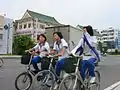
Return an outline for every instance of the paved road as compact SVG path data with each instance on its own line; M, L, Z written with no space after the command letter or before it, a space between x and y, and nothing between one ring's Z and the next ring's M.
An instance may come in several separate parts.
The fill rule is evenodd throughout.
M103 59L105 60L101 62L99 68L99 70L101 74L101 90L103 90L109 86L119 81L120 81L120 56L108 56ZM14 86L14 82L17 75L23 71L24 71L24 69L23 65L20 64L20 60L16 59L4 59L4 68L0 69L0 90L16 90Z
M104 62L101 62L100 65L101 79L101 90L103 90L113 84L119 81L120 81L120 56L108 56L107 58L106 56Z
M15 79L19 72L20 73L23 69L22 65L19 64L19 60L13 59L12 60L8 59L4 59L4 66L1 70L0 68L0 90L16 90L14 87L14 83Z

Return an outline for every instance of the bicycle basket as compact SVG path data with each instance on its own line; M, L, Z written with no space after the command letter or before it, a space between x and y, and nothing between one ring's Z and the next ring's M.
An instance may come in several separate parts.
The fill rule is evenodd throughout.
M71 57L66 59L65 58L65 62L63 70L67 73L74 73L76 68L76 65L74 64L77 64L77 60L79 60L75 57Z
M21 64L28 65L31 57L31 54L29 53L25 53L27 54L22 55L21 60Z
M50 63L51 59L46 57L43 57L41 61L41 69L44 70L48 70ZM55 67L56 63L56 59L54 59L52 63L53 67Z

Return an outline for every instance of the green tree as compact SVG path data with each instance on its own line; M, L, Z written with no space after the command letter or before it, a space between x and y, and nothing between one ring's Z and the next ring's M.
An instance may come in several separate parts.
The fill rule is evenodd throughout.
M108 47L103 47L103 53L107 53Z
M13 54L21 55L25 53L24 51L28 49L33 47L34 46L34 42L31 38L30 36L22 35L20 36L18 36L14 38L13 47Z
M116 48L115 50L115 54L118 54L118 50Z

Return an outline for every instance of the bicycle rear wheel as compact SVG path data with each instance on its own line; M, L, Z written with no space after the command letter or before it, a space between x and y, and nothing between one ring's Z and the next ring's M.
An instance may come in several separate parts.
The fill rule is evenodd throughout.
M43 70L43 71L38 72L38 74L36 74L34 79L33 86L33 90L45 90L50 89L50 87L54 85L55 80L55 76L54 75L51 71L47 70Z
M95 83L91 84L89 84L89 90L100 90L100 74L96 69L95 73L95 77L96 77Z
M2 58L0 58L0 67L2 67L4 63Z
M18 90L27 90L31 87L32 81L32 77L28 72L24 72L19 75L17 77L15 81L15 88Z
M76 80L76 76L74 75L68 75L68 76L64 78L61 82L58 90L83 90L81 89L81 85L80 81L77 80L77 82ZM75 83L75 81L76 82L76 86ZM72 88L75 87L74 89ZM74 85L75 85L75 86L74 87Z

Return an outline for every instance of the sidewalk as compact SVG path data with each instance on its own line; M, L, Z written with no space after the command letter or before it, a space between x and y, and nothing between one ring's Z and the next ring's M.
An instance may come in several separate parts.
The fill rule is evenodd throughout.
M22 57L19 55L0 55L0 58L7 59L20 59Z

